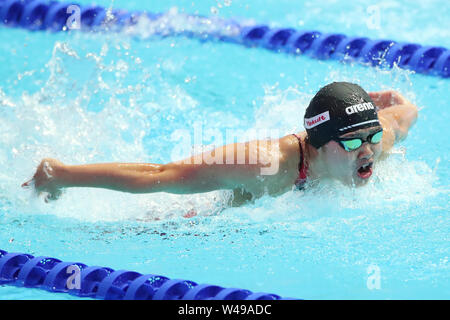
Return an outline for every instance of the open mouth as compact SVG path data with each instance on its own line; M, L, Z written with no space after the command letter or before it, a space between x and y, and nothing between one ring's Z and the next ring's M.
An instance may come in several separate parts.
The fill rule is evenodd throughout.
M373 171L372 167L373 163L374 162L370 162L363 165L357 170L357 175L362 179L367 179L372 175Z

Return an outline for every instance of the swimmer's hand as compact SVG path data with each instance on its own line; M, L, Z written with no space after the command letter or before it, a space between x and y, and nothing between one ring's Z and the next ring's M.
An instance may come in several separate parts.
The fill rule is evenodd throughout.
M415 123L418 117L418 107L409 101L397 91L391 90L386 91L376 92L370 92L369 95L380 110L378 112L378 116L384 130L383 137L383 151L388 151L396 143L406 138L410 129Z
M28 181L22 184L22 187L26 188L29 187L33 187L35 192L38 196L44 193L48 194L44 197L45 202L53 201L58 199L62 193L61 186L58 181L58 173L63 166L64 168L64 164L56 159L47 158L42 160L32 178Z
M387 90L389 91L371 92L368 93L377 107L379 107L379 109L383 109L394 106L395 105L404 105L410 103L410 102L399 93L393 90Z

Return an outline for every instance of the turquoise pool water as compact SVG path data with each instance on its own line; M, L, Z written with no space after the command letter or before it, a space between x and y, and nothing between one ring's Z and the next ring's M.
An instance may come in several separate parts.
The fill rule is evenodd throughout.
M59 259L184 279L308 299L350 299L449 298L449 177L448 118L449 80L412 74L404 70L380 70L330 61L317 61L303 56L295 57L223 43L206 43L184 38L141 40L121 35L31 33L23 30L0 27L0 77L0 249L51 256ZM276 198L266 196L243 208L229 208L229 191L184 196L167 194L133 195L104 190L70 189L56 202L49 204L20 188L43 157L54 157L68 163L111 162L169 162L174 153L188 154L192 145L173 134L178 130L190 130L195 123L202 123L205 130L241 130L267 128L286 134L301 130L304 108L317 89L330 81L354 81L368 90L397 89L420 107L419 119L406 140L396 147L395 153L375 170L373 179L363 188L353 189L328 181L303 193L289 192ZM96 1L105 6L166 11L176 5L179 12L249 18L278 25L416 42L450 47L447 1L417 2L384 2L377 5L381 11L380 28L369 28L363 18L372 2L362 1L345 4L333 1L293 3L286 1L211 2L171 1L160 3ZM0 285L0 299L77 299L72 296ZM181 217L193 207L200 215L189 219ZM370 286L376 269L380 286Z

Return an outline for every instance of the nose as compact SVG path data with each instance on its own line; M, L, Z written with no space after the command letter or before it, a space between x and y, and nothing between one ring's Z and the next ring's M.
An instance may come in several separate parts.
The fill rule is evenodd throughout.
M366 142L360 147L359 155L358 153L358 159L370 159L374 154L373 150L372 149L370 144Z

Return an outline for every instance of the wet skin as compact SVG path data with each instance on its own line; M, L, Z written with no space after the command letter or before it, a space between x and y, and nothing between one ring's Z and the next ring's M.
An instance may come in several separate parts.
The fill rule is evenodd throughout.
M232 205L237 206L265 195L276 196L291 190L298 175L299 153L299 142L292 134L278 139L253 141L223 146L201 154L201 159L214 157L217 153L224 157L220 163L205 161L190 161L200 155L178 161L165 164L135 163L113 163L74 165L67 165L55 159L47 158L42 160L31 180L22 184L23 187L33 187L37 194L46 193L45 201L57 200L63 189L73 187L103 188L132 193L142 193L165 192L177 194L190 194L224 189L233 190L234 198ZM306 143L306 131L298 133L308 168L308 180L326 178L335 179L352 186L364 185L371 177L377 161L386 158L393 145L406 137L410 128L416 121L419 109L394 90L368 93L379 109L378 115L383 131L382 142L375 144L364 142L359 149L348 152L337 141L330 141L318 150ZM365 139L381 127L372 127L345 134L341 138L355 137ZM244 162L227 163L226 159L237 159L239 146L244 150ZM277 169L269 174L261 173L270 166ZM372 166L361 171L361 167L366 165ZM249 161L256 157L258 162Z

